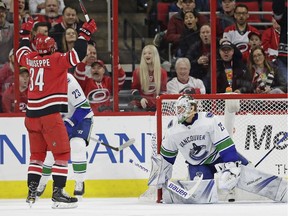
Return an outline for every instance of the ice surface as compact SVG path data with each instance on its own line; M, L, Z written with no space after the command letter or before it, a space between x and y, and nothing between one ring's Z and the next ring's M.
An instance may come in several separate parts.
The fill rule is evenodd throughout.
M162 204L142 202L136 198L108 198L106 199L102 198L96 199L85 198L78 204L78 208L72 209L51 209L52 200L48 199L39 199L31 209L24 199L0 199L0 215L3 216L69 216L125 216L186 216L254 216L288 216L288 203L276 203L268 201L258 202L218 203L220 204L192 204L188 205L182 204L183 205L175 204Z

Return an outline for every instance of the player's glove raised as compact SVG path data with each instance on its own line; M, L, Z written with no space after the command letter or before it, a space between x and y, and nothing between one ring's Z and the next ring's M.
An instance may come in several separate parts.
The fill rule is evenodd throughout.
M82 36L88 41L90 40L92 35L97 29L96 23L94 19L90 19L89 21L84 23L80 29L80 31L79 35Z
M26 21L28 22L22 23L20 32L18 33L20 33L20 37L23 38L28 37L26 38L30 38L32 29L34 25L34 21L33 19L29 19L29 20Z

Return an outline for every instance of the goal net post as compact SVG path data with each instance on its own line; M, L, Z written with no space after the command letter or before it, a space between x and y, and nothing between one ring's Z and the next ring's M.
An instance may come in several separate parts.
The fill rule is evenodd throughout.
M233 140L239 153L246 157L253 165L257 164L270 149L275 148L257 167L257 169L276 175L287 178L288 174L288 157L287 148L288 144L287 139L279 145L278 141L288 132L288 103L287 94L206 94L204 95L190 95L198 102L198 112L210 112L220 117ZM156 135L157 143L157 147L153 147L155 154L160 152L161 142L167 128L168 123L174 118L176 119L175 108L176 101L181 95L173 94L175 95L162 95L157 98L156 110L157 131ZM178 154L175 164L173 166L173 173L172 178L186 180L188 176L188 170L182 155ZM157 202L161 202L161 190L156 190ZM249 200L252 196L246 194L240 199ZM256 197L254 200L260 198Z

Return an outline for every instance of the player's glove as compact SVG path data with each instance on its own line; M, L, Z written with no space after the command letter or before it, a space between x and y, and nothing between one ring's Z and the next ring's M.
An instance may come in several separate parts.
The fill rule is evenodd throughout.
M237 162L229 162L216 164L215 167L217 171L217 173L219 177L218 185L219 189L226 190L230 190L234 188L237 184L239 180L241 171L241 162L239 161L235 161Z
M97 29L96 23L94 19L90 19L89 21L84 23L80 29L80 31L79 35L82 36L88 41L90 40L92 35Z
M30 38L32 29L34 25L34 21L31 17L31 19L27 20L27 22L22 23L20 33L19 31L20 37L21 38Z
M64 123L68 134L69 139L72 135L73 128L75 125L71 119L67 118L68 119L64 119Z

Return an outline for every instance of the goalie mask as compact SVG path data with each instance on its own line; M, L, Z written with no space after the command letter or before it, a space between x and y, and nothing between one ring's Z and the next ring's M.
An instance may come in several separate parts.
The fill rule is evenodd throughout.
M36 37L36 49L39 54L47 54L54 53L56 49L56 43L54 39L48 36L43 35L39 34Z
M192 112L196 113L197 109L197 103L194 99L194 98L188 95L183 95L178 98L175 105L176 107L176 114L178 119L178 123L183 123L190 115L191 117Z

